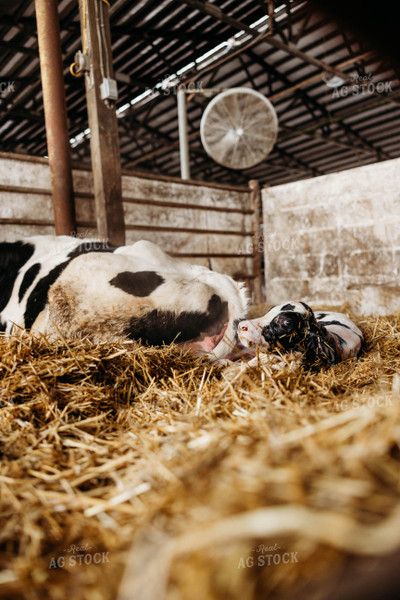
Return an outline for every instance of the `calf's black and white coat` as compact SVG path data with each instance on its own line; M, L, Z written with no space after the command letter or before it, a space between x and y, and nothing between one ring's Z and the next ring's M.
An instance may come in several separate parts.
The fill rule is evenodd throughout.
M23 328L51 335L61 334L67 339L86 337L95 342L109 342L125 339L135 339L151 345L176 342L187 348L219 358L226 356L235 344L237 322L246 316L248 302L244 285L236 283L231 277L170 257L156 245L147 241L139 241L132 245L115 248L99 241L62 236L36 236L11 243L0 243L0 329L7 334Z
M240 322L238 326L238 333L240 341L245 347L259 346L262 351L300 352L302 358L302 362L309 367L335 364L346 359L358 356L362 348L364 339L361 331L346 314L328 311L314 311L304 302L295 302L291 301L271 308L263 317Z

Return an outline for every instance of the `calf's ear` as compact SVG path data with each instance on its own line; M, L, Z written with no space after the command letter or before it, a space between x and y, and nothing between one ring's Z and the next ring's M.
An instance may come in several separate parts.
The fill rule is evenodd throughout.
M302 304L306 311L306 313L305 317L309 332L311 332L316 334L323 335L325 329L323 326L319 325L315 317L313 310L306 303L302 302L299 302Z
M307 335L305 342L305 352L303 358L303 363L306 368L313 370L317 370L323 366L330 366L337 363L338 359L335 350L321 334L311 331Z
M308 312L312 314L313 314L313 312L310 306L304 302L302 301L300 301L300 303L306 310Z
M314 313L310 306L306 304L307 303L301 301L300 304L303 306L306 311L306 318L307 320L310 324L317 323L315 317Z

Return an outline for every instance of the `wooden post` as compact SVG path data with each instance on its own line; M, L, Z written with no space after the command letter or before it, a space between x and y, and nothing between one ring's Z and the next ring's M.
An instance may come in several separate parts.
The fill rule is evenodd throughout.
M261 261L262 251L259 249L263 247L262 240L262 232L260 226L261 198L259 182L256 180L249 180L250 196L250 205L254 212L253 239L253 266L254 274L253 285L254 303L259 304L263 302L262 285L262 268Z
M58 6L57 0L35 0L35 5L37 25L44 109L46 128L47 146L50 166L55 229L57 235L72 235L75 231L75 212L70 152L62 59L60 37Z
M112 60L110 27L107 3L101 0L79 0L83 47L83 53L88 55L89 70L85 74L87 105L91 139L90 143L98 235L112 244L125 245L125 231L122 199L120 153L117 118L115 104L112 93L107 93L107 87L114 78ZM102 83L104 89L101 93Z

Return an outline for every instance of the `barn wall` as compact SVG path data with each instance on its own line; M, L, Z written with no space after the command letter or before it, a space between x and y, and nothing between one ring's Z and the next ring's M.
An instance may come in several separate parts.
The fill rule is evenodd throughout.
M260 275L257 266L258 256L254 256L251 241L258 226L256 216L256 195L249 188L229 186L195 184L162 177L155 179L136 174L123 173L122 185L127 245L143 238L158 243L165 251L194 263L210 266L215 270L227 273L247 283L254 291L260 288ZM50 172L47 159L4 154L0 154L0 240L11 241L25 236L41 234L54 234L54 225L51 192ZM78 231L80 237L97 237L92 174L86 169L74 169L73 174Z
M264 189L262 193L264 224L265 273L267 301L272 304L291 299L303 299L311 304L341 304L346 300L357 314L390 314L400 310L400 158L307 180Z

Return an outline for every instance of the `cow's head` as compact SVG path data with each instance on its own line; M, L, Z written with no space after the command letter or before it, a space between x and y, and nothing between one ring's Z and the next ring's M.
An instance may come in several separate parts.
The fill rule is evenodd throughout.
M238 340L237 326L241 319L246 315L248 302L247 292L244 284L238 283L228 276L215 273L215 281L207 274L207 282L214 286L210 289L212 294L207 309L207 327L201 327L198 336L180 345L199 354L208 354L212 360L222 358L232 353ZM197 317L195 321L199 322Z

